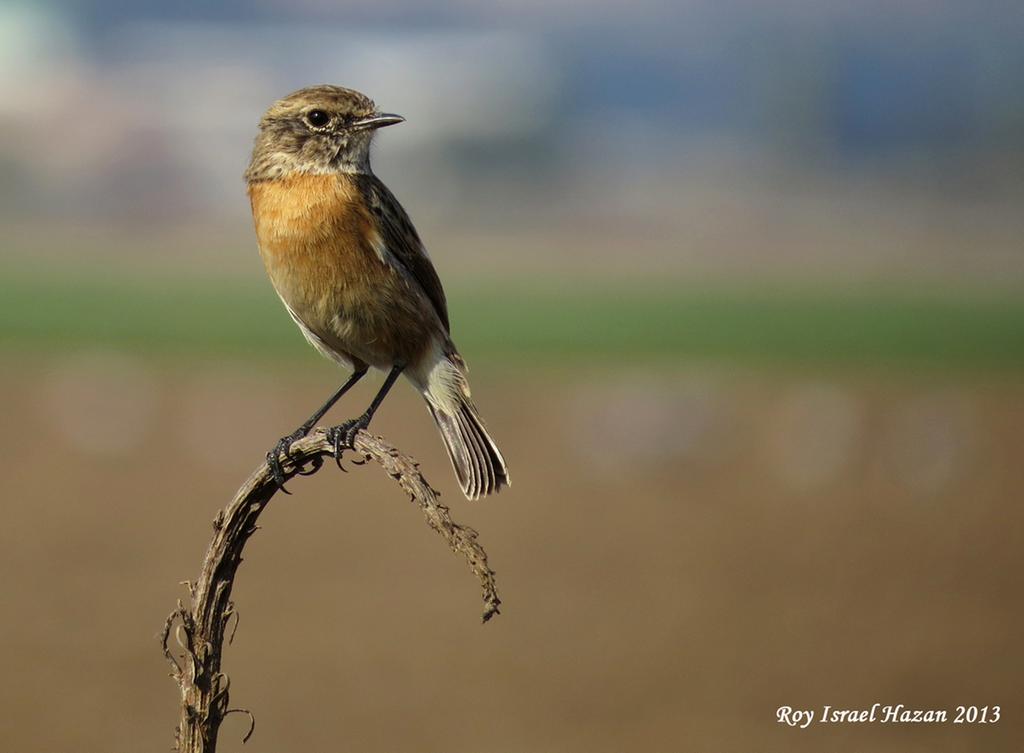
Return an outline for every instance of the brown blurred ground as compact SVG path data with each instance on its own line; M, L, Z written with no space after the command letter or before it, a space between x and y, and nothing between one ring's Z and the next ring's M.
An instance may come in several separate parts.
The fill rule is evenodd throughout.
M506 609L481 628L476 583L378 468L330 471L292 483L293 496L275 498L250 546L235 595L242 622L226 660L234 705L253 709L258 723L246 751L609 751L1012 751L1020 744L1021 608L1024 387L1007 376L769 372L691 365L650 374L598 367L515 376L473 371L478 401L512 465L510 493L474 505L460 499L426 413L404 386L385 408L374 428L417 456L459 520L478 528L498 574ZM194 577L210 533L210 521L274 440L308 413L338 378L328 366L305 374L247 364L167 368L121 355L92 354L66 360L0 361L7 418L0 442L6 462L0 566L5 578L0 734L8 751L168 750L178 701L155 637L187 578ZM775 724L775 708L868 707L875 701L929 708L1000 704L1004 719L990 727L882 725L794 730ZM246 720L235 716L223 729L222 750L240 750Z

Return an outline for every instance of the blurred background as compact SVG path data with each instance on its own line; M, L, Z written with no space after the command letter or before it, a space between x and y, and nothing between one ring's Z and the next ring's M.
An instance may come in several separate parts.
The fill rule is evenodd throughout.
M479 528L507 602L503 615L481 629L475 582L376 467L300 479L267 510L235 589L241 624L226 660L234 705L253 709L258 725L245 750L482 751L999 751L1019 749L1020 720L1024 366L1024 9L1019 2L662 2L318 0L188 3L0 2L0 358L6 467L0 547L6 656L0 734L13 751L170 749L179 700L155 638L187 579L196 576L214 515L271 446L310 414L345 376L307 347L262 274L242 179L258 117L273 100L303 85L330 82L357 88L409 121L377 137L374 167L411 213L449 290L453 335L471 365L476 399L509 460L515 485L498 498L466 504L419 398L403 385L382 409L373 427L416 457L457 518ZM1002 705L1002 720L994 726L856 726L791 730L774 723L777 706L865 708L876 702L931 708ZM379 384L379 375L330 414L336 422L358 414ZM226 722L221 749L240 750L245 718Z

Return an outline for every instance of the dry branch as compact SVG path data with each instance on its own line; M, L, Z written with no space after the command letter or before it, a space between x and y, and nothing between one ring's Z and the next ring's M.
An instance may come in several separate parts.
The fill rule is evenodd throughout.
M173 667L172 674L181 689L181 712L175 748L182 753L215 753L219 727L226 715L237 712L249 715L251 735L253 718L249 711L229 707L229 678L220 670L226 630L236 616L229 644L238 620L230 595L246 541L257 528L257 518L278 490L265 462L246 481L228 506L218 513L214 521L214 536L209 546L198 581L186 584L190 593L187 606L180 600L176 610L168 617L162 635L164 654ZM500 602L486 554L473 529L455 523L413 461L380 438L361 430L355 437L352 450L364 459L378 463L420 507L429 526L441 535L453 551L464 556L482 586L484 603L483 622L497 614ZM285 479L315 473L334 452L322 429L317 429L291 447L295 462L284 462ZM181 650L171 648L172 634Z

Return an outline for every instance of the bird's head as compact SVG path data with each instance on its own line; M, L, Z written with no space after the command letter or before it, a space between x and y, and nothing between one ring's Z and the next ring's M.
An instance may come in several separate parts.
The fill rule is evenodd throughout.
M333 85L319 85L299 90L274 103L261 118L250 164L245 176L248 182L271 180L293 173L324 174L341 172L368 173L370 142L376 129L405 121L401 116L379 112L371 99L356 91Z

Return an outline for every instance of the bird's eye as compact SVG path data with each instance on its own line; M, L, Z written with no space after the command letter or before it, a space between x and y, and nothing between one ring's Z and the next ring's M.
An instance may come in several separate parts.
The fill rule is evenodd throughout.
M314 109L307 113L306 118L307 122L312 126L316 128L320 128L326 126L331 120L330 115L325 111L318 109Z

